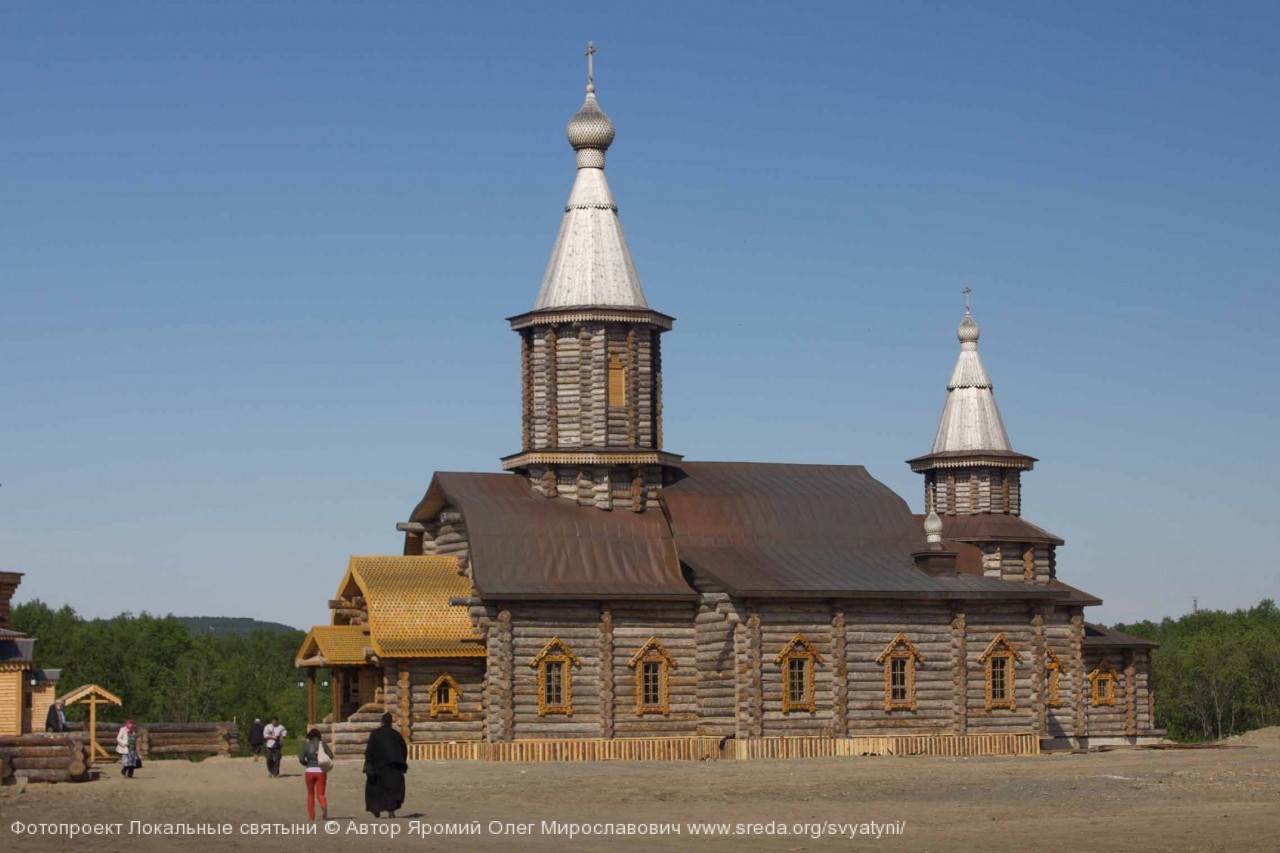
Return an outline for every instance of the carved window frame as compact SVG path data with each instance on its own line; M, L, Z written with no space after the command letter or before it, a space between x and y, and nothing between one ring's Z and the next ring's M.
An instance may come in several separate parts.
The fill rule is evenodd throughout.
M985 673L985 710L1001 709L1016 710L1016 663L1024 659L1014 644L1009 641L1006 634L1002 632L993 639L979 659L984 665ZM996 660L1003 661L1005 695L1001 697L995 696L993 674Z
M670 711L669 694L669 679L670 669L678 667L676 660L656 637L651 637L630 660L629 667L634 670L635 686L635 712L637 716L652 714L668 715ZM644 665L654 663L659 664L659 701L655 704L646 703L644 692Z
M1119 679L1119 673L1108 661L1102 660L1088 676L1091 686L1091 698L1093 707L1110 707L1116 705L1117 689L1117 683Z
M607 404L609 408L623 408L627 405L628 391L628 380L626 359L620 353L610 353L607 362Z
M915 683L916 663L923 663L924 659L916 647L910 642L905 633L898 633L877 658L875 663L883 665L885 694L884 707L885 712L891 712L895 710L917 711ZM892 669L894 660L905 660L906 698L896 701L893 697L893 686Z
M537 686L538 716L559 715L573 716L572 691L572 667L581 666L581 660L557 637L553 637L530 662L529 666L537 670ZM548 704L546 693L548 664L557 664L562 666L561 702Z
M429 712L429 718L435 718L444 714L455 715L459 714L459 701L461 697L461 689L455 679L450 674L445 673L435 680L429 688L430 703ZM447 687L449 698L446 702L440 702L438 695L441 687Z
M1046 690L1046 700L1048 707L1055 708L1061 707L1060 688L1061 675L1065 668L1061 661L1051 647L1046 646L1045 652Z
M814 676L815 664L824 662L823 658L802 633L797 633L774 659L775 664L781 665L782 681L781 709L784 714L800 711L812 713L816 712ZM799 692L802 698L799 702L792 700L792 669L791 664L792 660L803 661L802 683Z

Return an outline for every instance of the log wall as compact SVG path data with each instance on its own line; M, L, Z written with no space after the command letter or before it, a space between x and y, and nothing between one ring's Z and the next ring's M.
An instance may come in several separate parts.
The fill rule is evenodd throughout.
M1076 711L1079 697L1078 675L1083 664L1072 611L1065 608L1050 608L1045 617L1045 646L1056 654L1062 667L1058 677L1058 700L1056 705L1050 701L1048 673L1046 669L1045 695L1045 734L1056 737L1084 735L1078 724Z
M891 601L850 602L844 607L845 636L848 653L848 732L857 733L872 730L882 730L900 733L937 733L954 731L956 687L954 676L951 611L947 604L909 604ZM884 665L875 661L898 633L904 633L924 658L915 667L916 710L898 709L886 712Z
M968 676L966 680L966 731L970 733L1012 730L1037 731L1037 686L1042 682L1039 671L1044 661L1036 659L1031 618L1024 604L968 602L966 609L966 656ZM987 686L984 662L980 659L992 641L1002 632L1022 657L1014 663L1014 708L986 708Z
M22 733L23 710L24 671L16 667L0 668L0 735L18 735Z
M555 326L539 326L522 331L522 372L524 384L524 437L527 450L565 450L583 448L659 448L660 376L656 342L658 331L647 324L586 321ZM610 405L609 387L611 357L622 365L626 392L623 405Z
M410 722L409 740L415 742L483 739L485 732L484 706L485 692L484 662L474 659L433 659L401 662L401 669L408 677L410 696L407 704ZM455 680L459 689L458 714L446 713L431 718L431 686L442 676L447 674Z

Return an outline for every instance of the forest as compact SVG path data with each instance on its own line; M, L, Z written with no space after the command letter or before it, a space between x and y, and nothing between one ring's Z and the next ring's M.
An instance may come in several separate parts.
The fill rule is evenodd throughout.
M305 634L300 631L260 629L245 635L201 629L193 632L181 618L126 614L110 619L85 620L67 606L55 611L38 600L13 607L13 628L40 639L36 646L37 666L62 669L63 691L93 681L122 697L125 708L108 710L106 720L134 717L141 721L236 721L244 728L246 721L278 714L292 733L305 726L306 696L293 660ZM1120 630L1161 643L1154 653L1157 724L1178 741L1214 740L1262 727L1280 725L1280 608L1270 599L1252 608L1233 612L1201 611L1174 618L1114 626ZM318 689L317 708L328 709L330 701L327 690Z
M110 619L84 619L69 607L54 610L37 600L13 606L12 628L36 638L36 665L45 669L62 669L59 693L93 682L120 696L125 706L98 711L103 719L119 722L126 718L152 722L233 721L245 732L253 719L278 715L291 733L301 733L306 723L306 690L298 686L302 675L294 667L295 656L305 635L298 630L257 629L246 635L203 630L192 631L179 617L124 614ZM317 708L330 708L329 692L317 687ZM80 719L79 708L70 708L68 718Z
M1182 741L1216 740L1262 727L1280 725L1280 608L1268 598L1251 609L1232 611L1197 611L1178 618L1118 625L1116 629L1161 643L1154 655L1157 725L1166 729L1171 738Z

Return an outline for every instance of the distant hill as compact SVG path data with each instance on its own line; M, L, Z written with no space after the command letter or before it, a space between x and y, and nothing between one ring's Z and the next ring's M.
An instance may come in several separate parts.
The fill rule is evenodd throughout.
M197 617L179 617L173 617L186 626L191 633L222 637L236 635L248 635L255 631L265 630L276 633L287 633L299 630L291 626L275 622L262 621L250 618L201 616Z

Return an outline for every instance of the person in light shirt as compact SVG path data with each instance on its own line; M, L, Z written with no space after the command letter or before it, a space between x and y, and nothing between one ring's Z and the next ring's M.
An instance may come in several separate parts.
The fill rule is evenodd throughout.
M265 748L267 757L266 762L270 778L278 778L280 774L281 751L287 732L286 728L280 724L279 717L273 717L270 724L264 728Z

